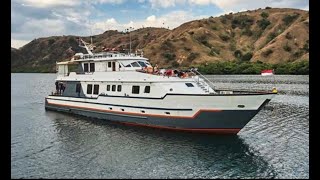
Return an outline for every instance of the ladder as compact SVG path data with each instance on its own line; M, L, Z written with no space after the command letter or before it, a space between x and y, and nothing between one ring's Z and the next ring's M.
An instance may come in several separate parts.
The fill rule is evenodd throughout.
M198 75L197 85L206 92L209 93L210 91L210 89L209 91L210 87L214 90L215 88L213 83L203 75L195 69L191 69L191 71L195 73L197 75ZM201 78L203 81L200 80L200 76Z

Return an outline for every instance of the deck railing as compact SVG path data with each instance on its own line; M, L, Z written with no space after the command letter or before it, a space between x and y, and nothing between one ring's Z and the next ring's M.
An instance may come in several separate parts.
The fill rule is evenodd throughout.
M211 81L198 71L196 70L198 69L191 69L192 73L193 72L203 79L206 83L207 87L207 91L209 91L210 86L214 91L215 87L212 81ZM198 77L198 83L200 83L200 79Z

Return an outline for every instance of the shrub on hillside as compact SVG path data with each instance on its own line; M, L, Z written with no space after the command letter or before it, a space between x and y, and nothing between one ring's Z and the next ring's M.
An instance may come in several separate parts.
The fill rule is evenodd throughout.
M166 52L161 55L165 58L166 58L166 62L168 62L173 60L177 57L176 56L174 53L168 52Z
M264 30L265 29L272 23L268 20L266 19L260 19L262 20L258 20L257 23L260 28Z
M193 60L199 56L201 54L197 53L191 52L187 58L187 59L189 62Z
M160 49L163 50L171 50L173 47L172 43L168 40L166 40L161 44Z
M222 39L220 40L227 41L231 38L229 36L225 34L222 34L218 36Z
M309 52L309 40L306 40L305 45L304 43L303 50L305 50L307 52Z
M267 38L266 43L268 43L276 37L277 37L277 34L273 32L272 32L268 34Z
M244 61L250 61L253 55L253 53L252 52L248 52L242 56L241 60Z
M288 25L292 23L293 21L299 17L299 14L294 14L292 15L287 15L281 20L287 25Z
M55 39L49 39L48 42L49 45L52 45L55 41Z
M288 38L289 40L293 38L293 37L290 33L289 31L288 34L287 32L285 36L287 40Z
M283 46L283 48L285 51L289 52L293 49L288 45L288 42L287 44Z
M240 50L236 50L234 53L234 56L239 59L242 57L242 52Z
M241 35L245 35L249 36L249 37L253 35L253 32L249 29L251 28L245 28L245 29L241 31Z
M266 18L270 15L266 12L263 12L259 15L263 18Z
M242 15L234 17L231 23L232 23L232 27L233 29L237 27L240 27L238 28L242 29L246 27L250 27L253 23L254 22L253 18L249 17L251 16L245 15Z

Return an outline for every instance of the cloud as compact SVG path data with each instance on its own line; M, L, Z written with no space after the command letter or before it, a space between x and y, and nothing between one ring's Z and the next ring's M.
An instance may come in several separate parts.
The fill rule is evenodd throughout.
M195 5L202 6L211 5L216 6L223 10L223 11L230 12L230 11L237 12L243 9L246 10L250 9L263 8L267 6L275 7L290 8L305 8L309 4L308 0L259 0L255 1L251 0L149 0L148 2L150 3L152 8L163 8L174 7L180 5L184 5L188 4L191 6Z
M17 49L21 47L30 42L29 40L21 40L11 39L11 47L17 48Z
M23 4L21 5L25 6L29 6L41 8L51 7L60 6L74 6L78 4L79 2L80 1L70 0L22 0Z
M252 9L263 8L269 6L269 7L286 8L302 8L309 4L308 0L259 0L255 1L249 0L230 0L226 1L222 0L190 0L192 1L199 2L204 1L209 2L217 6L224 11L230 11L237 12L243 10L248 10Z
M127 0L90 0L92 1L88 1L95 4L106 4L104 3L113 4L121 4L125 2Z
M150 3L152 8L160 8L158 7L162 8L175 7L173 6L185 4L188 0L149 0L149 4Z
M205 16L197 16L188 11L174 11L167 14L158 17L154 15L149 16L146 18L142 20L133 22L134 21L131 21L127 23L118 23L118 22L115 18L111 18L104 21L98 22L95 23L92 27L94 28L93 31L96 34L101 33L107 30L112 30L125 31L126 28L133 27L134 29L138 29L144 27L160 27L172 29L180 25L185 22L197 19L203 18Z
M308 0L259 0L255 1L249 0L133 0L45 0L11 0L11 36L14 42L24 42L29 41L35 38L59 35L70 35L87 36L91 34L96 34L101 33L109 29L122 31L132 26L136 29L144 27L163 27L172 29L188 21L204 18L214 14L216 15L243 10L262 8L267 6L276 7L298 8L308 10L309 6ZM137 17L131 17L135 10ZM127 7L132 5L132 9ZM154 9L158 10L155 13Z

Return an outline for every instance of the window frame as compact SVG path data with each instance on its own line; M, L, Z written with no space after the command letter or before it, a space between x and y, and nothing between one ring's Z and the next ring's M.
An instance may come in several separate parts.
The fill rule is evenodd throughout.
M186 83L184 84L188 87L193 87L195 86L191 83Z
M99 93L99 84L94 84L93 89L93 94L98 95Z
M145 86L144 93L150 93L151 87L150 86ZM149 90L147 91L147 90ZM148 88L148 89L147 89Z
M81 83L77 83L76 86L76 93L80 93L81 91Z
M115 92L116 90L116 85L112 85L112 89L111 87L112 92Z
M92 94L93 90L92 92L93 88L92 90L92 84L87 84L87 94L91 94ZM89 89L89 87L90 87L90 88ZM90 92L91 93L89 93L89 92Z
M137 67L141 68L140 64L138 62L134 61L135 62L130 63L132 67Z
M122 85L117 85L117 92L121 92L122 88Z
M139 94L140 92L140 86L132 86L132 94Z
M84 65L83 69L84 67L84 72L89 72L89 63L84 63L83 63Z
M91 72L95 72L95 63L89 63L90 71Z

